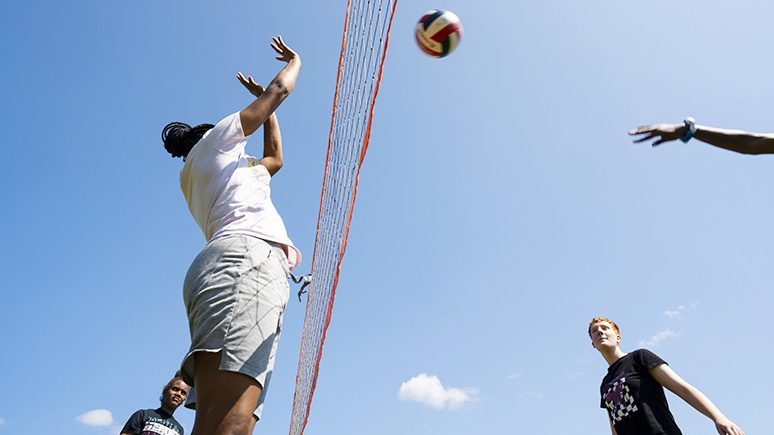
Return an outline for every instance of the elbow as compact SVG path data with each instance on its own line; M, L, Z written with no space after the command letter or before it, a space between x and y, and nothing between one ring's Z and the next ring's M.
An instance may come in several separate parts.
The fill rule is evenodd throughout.
M283 161L281 157L273 157L269 158L265 158L261 161L263 165L272 177L274 175L283 167Z
M271 177L272 175L272 177L278 172L279 172L282 167L283 166L281 161L277 161L275 165L272 165L272 167L268 168L267 169Z
M282 99L288 96L292 90L290 84L282 80L274 80L270 85L271 92L277 95Z

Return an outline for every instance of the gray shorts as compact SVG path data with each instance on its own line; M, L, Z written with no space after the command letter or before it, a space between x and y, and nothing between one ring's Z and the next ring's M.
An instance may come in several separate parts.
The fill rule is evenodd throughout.
M192 342L181 368L183 380L192 387L187 398L186 407L195 409L196 398L194 386L194 353L199 352L222 352L220 370L242 373L255 379L263 387L254 415L260 418L273 367L281 331L283 315L289 298L288 269L287 258L280 245L246 235L231 235L218 238L209 242L192 263L185 278L183 292Z

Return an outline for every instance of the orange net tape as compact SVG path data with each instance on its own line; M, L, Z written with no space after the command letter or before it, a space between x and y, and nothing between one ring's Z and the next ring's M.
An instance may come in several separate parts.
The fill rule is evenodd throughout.
M329 140L312 265L312 281L309 287L289 435L303 435L306 426L318 375L327 328L330 322L334 299L354 206L361 166L368 147L376 97L379 90L392 22L397 5L397 0L348 0Z

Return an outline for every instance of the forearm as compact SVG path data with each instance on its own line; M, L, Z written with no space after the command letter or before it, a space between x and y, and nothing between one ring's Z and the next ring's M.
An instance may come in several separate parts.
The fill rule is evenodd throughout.
M729 130L697 125L697 129L693 137L696 139L717 147L745 154L770 154L774 153L774 135L770 134L766 134L752 133L739 130Z
M675 389L673 392L698 411L709 418L716 423L723 419L727 419L724 415L714 404L709 398L700 391L691 385L688 384Z
M744 435L744 432L736 425L725 417L715 405L704 394L681 378L664 363L650 369L651 375L663 386L678 396L698 411L709 418L713 421L719 434L724 435Z
M290 93L294 88L301 64L300 60L297 57L290 60L259 96L249 105L241 111L241 119L245 135L249 136L265 123Z
M263 94L257 98L255 102L249 106L246 110L250 110L254 105L263 114L265 114L265 118L261 124L268 118L269 114L273 113L285 99L293 91L299 73L301 64L300 59L296 57L290 60L269 84Z
M299 57L295 57L290 60L271 82L267 88L267 92L273 91L284 98L294 89L301 66L301 62Z
M278 119L275 113L272 113L264 124L264 150L263 157L261 161L272 176L282 167L283 163L282 142Z

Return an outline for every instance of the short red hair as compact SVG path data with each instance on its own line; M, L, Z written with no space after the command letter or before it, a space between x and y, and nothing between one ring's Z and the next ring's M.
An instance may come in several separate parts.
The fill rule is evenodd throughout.
M591 336L591 327L596 323L601 322L605 322L609 323L617 335L620 335L619 327L616 323L609 319L604 317L596 317L591 320L591 321L589 325L588 332L589 336Z

